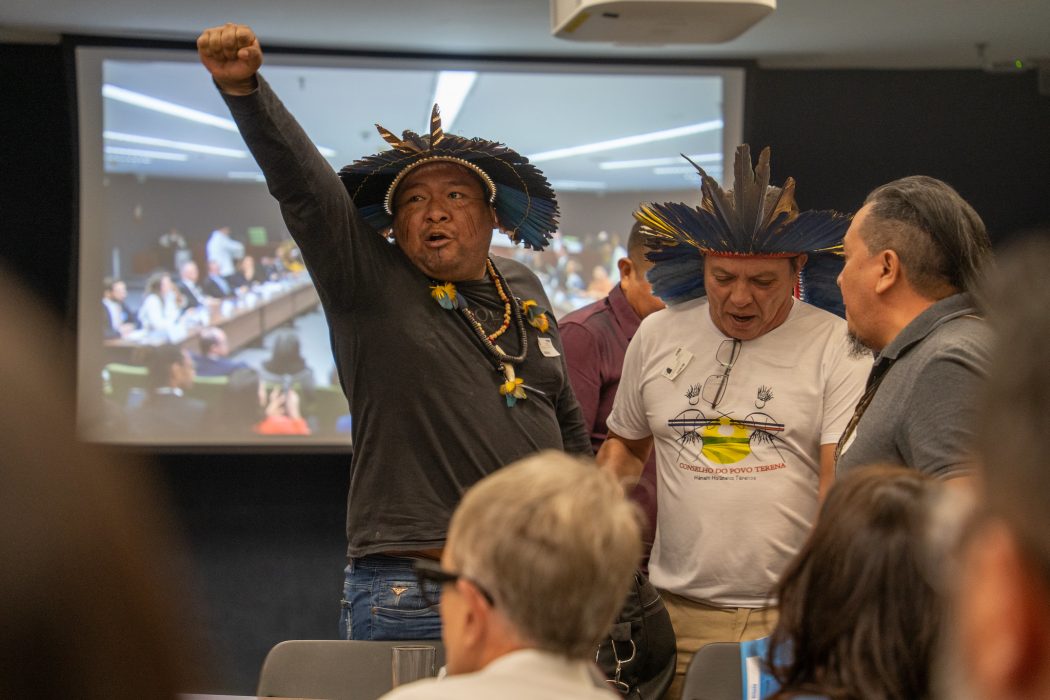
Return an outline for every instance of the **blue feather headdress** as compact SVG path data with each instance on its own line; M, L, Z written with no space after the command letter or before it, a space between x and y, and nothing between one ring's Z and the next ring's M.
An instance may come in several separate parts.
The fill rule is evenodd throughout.
M794 257L807 253L808 261L800 274L799 287L801 300L844 316L843 302L835 280L842 267L842 239L851 217L832 211L814 211L800 212L794 197L795 181L789 177L781 189L770 188L769 147L761 152L757 165L753 169L749 146L745 143L736 149L733 192L728 195L701 167L690 161L702 178L700 207L691 207L682 203L644 204L635 214L650 247L648 258L655 263L648 275L655 294L670 306L704 296L703 256Z
M473 171L484 184L503 231L516 243L521 242L526 248L543 249L557 228L558 207L553 190L543 173L520 154L500 143L477 138L468 138L446 133L442 129L438 106L434 105L431 117L430 134L425 137L406 130L400 138L377 124L378 132L393 148L359 160L343 168L339 174L358 210L371 225L382 232L393 224L393 196L398 185L407 174L418 166L433 162L452 162Z

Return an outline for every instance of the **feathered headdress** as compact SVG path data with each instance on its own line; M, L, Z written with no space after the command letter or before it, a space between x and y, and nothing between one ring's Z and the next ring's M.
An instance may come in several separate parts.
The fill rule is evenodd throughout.
M807 253L808 260L800 275L800 296L804 301L844 316L843 302L835 280L842 267L842 239L851 217L832 211L814 211L800 212L794 197L795 181L789 177L779 191L770 187L770 149L765 147L753 169L749 146L745 143L736 149L733 192L729 195L700 167L687 158L701 176L701 205L694 208L682 203L645 204L635 213L650 246L649 259L655 263L648 274L654 293L670 305L704 296L703 256L793 257Z
M475 173L483 182L502 228L515 243L522 242L525 247L542 250L557 227L558 208L553 190L543 173L520 154L500 143L477 138L468 138L445 133L442 128L438 107L435 103L431 116L429 136L422 136L406 130L400 138L377 123L378 132L393 148L354 162L340 170L340 177L361 214L371 225L380 230L390 227L393 221L393 198L395 190L405 176L416 167L433 162L450 162L463 166Z

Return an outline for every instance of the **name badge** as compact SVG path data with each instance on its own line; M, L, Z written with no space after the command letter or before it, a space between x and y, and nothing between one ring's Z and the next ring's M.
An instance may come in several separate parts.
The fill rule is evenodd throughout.
M561 355L554 345L552 339L547 337L539 337L537 340L540 352L546 357L557 357Z
M672 381L678 377L690 362L693 358L693 354L682 347L678 347L675 351L669 363L661 372L661 376L670 381Z

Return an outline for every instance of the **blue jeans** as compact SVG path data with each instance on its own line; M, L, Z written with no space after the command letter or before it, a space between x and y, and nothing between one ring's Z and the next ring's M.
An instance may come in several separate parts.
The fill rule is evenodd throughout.
M418 581L412 569L413 559L381 555L371 555L352 559L346 569L339 632L340 638L359 640L408 640L439 639L441 635L441 623L438 606L429 607L421 595ZM439 600L441 585L427 583L428 595L434 600Z

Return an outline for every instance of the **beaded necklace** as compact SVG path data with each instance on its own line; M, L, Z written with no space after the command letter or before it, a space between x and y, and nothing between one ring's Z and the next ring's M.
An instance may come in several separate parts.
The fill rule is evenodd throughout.
M473 312L451 282L439 283L435 281L431 288L431 295L444 309L456 311L467 323L492 361L495 371L503 373L504 379L499 390L505 398L508 407L513 407L518 399L527 399L522 379L515 374L514 365L524 362L528 349L528 341L525 323L525 314L529 315L529 323L546 333L549 325L544 311L537 306L535 301L529 300L520 303L513 295L505 279L489 258L486 262L486 271L504 305L504 316L501 326L492 333L487 333ZM510 327L513 321L517 333L520 351L516 356L506 353L496 342Z

